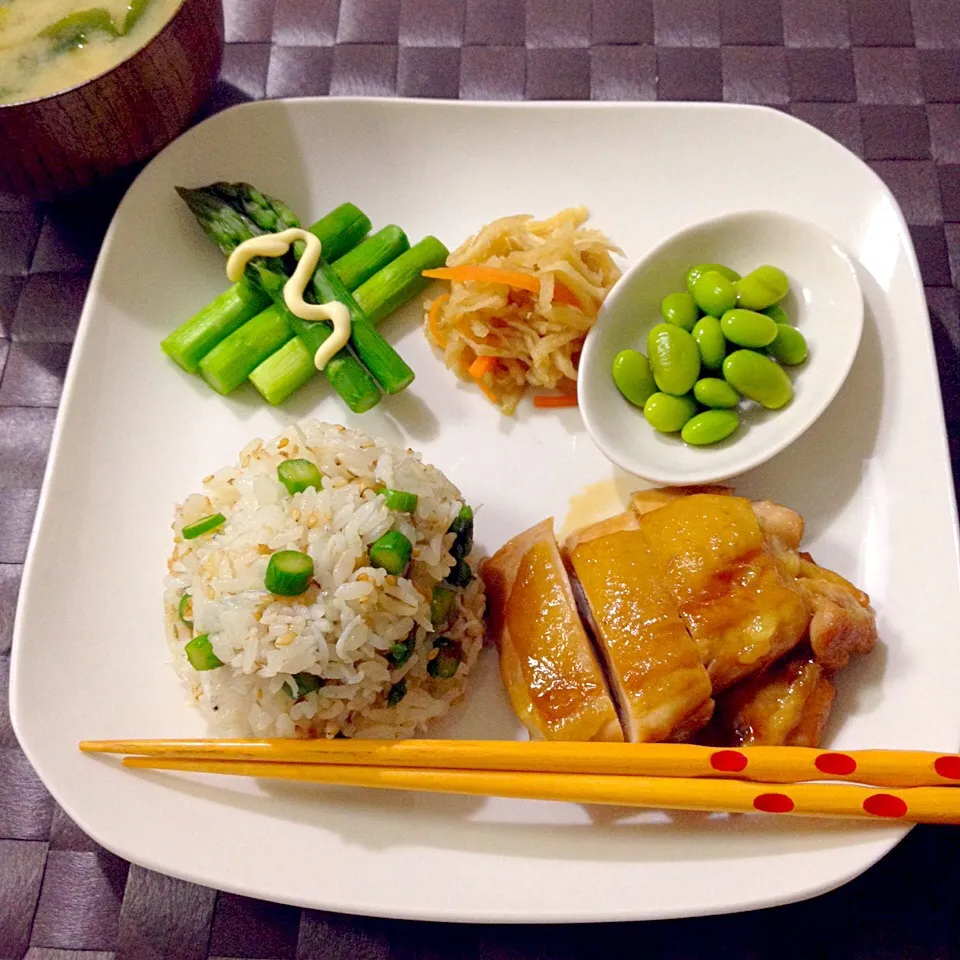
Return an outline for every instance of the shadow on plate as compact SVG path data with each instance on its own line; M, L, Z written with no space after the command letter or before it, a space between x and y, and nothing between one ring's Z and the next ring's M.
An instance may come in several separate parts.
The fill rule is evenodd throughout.
M879 330L881 325L895 323L882 292L870 274L857 263L858 276L864 293L865 313L861 344L850 374L834 401L815 424L784 452L756 470L731 481L745 496L776 499L801 513L807 522L805 540L815 540L828 533L833 522L863 483L866 465L872 457L881 428L885 375Z
M870 823L749 815L723 815L689 812L645 811L619 807L563 805L572 822L559 822L547 808L554 805L544 801L499 801L473 797L425 794L257 780L258 795L231 789L230 785L192 775L131 771L162 789L175 790L212 803L222 804L253 814L268 814L302 825L304 843L309 844L311 829L337 833L346 844L373 850L422 846L524 859L634 861L640 853L647 860L684 860L703 861L814 851L826 845L835 848L873 842L903 828ZM426 834L410 831L413 823L428 825ZM747 839L764 838L765 844L746 843Z

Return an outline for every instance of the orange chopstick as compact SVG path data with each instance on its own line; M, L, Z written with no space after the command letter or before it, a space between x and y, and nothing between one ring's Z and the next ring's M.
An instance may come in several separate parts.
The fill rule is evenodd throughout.
M732 813L756 812L818 817L860 819L906 823L960 824L960 791L941 787L918 787L880 792L875 788L841 784L794 783L773 788L745 781L504 771L330 765L324 764L141 757L126 757L123 765L137 769L232 775L397 790L638 807Z
M882 786L914 787L960 785L960 754L913 751L871 750L838 752L803 747L753 746L738 748L716 748L687 744L647 744L404 739L400 740L191 739L185 740L116 740L80 742L81 751L200 760L222 760L449 769L690 778L732 778L771 783L791 783L820 780L839 780Z

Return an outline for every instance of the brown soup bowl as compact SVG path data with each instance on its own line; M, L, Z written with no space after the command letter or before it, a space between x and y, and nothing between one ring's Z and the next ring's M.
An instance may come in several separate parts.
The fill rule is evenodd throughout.
M207 99L219 73L223 55L223 13L221 0L185 0L164 27L135 54L106 72L73 88L34 100L0 105L0 191L45 201L92 185L150 158L183 131Z

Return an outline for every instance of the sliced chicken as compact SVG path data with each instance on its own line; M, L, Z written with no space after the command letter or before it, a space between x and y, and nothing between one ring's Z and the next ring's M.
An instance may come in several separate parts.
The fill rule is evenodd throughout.
M669 738L679 726L691 718L684 728L688 736L696 722L705 723L712 711L710 680L673 599L663 584L642 534L637 530L624 530L579 543L569 554L569 561L585 601L580 610L592 628L604 663L627 740L634 742L654 742Z
M727 745L818 745L828 718L834 697L834 687L822 668L807 650L756 677L746 681L719 698L709 733L710 741Z
M805 635L809 617L806 601L782 576L749 501L731 495L697 494L674 500L641 516L639 525L653 561L687 625L716 692L765 667L794 647Z
M499 645L502 678L515 712L534 735L550 740L623 740L623 734L599 664L576 608L573 593L554 535L552 520L547 520L510 541L482 565L481 572L487 592L490 631Z
M869 596L841 576L817 565L809 554L798 552L805 526L799 513L771 501L748 501L724 486L655 489L634 493L625 512L577 531L564 544L569 578L548 521L514 539L482 567L490 606L490 630L500 643L502 675L515 709L533 733L552 739L696 740L718 744L783 744L817 746L823 734L835 695L832 676L854 656L870 652L878 638Z
M562 547L567 554L580 544L599 537L625 530L636 530L639 526L638 516L630 509L612 517L594 523L579 529L567 537Z

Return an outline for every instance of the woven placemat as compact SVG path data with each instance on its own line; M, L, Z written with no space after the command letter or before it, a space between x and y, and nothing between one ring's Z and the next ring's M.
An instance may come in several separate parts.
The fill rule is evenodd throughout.
M954 0L445 0L225 0L228 43L222 78L210 110L253 98L329 94L494 99L693 99L770 104L816 125L862 157L895 192L910 226L926 286L956 473L960 439L958 284L960 280L960 2ZM381 960L389 957L518 960L595 957L633 951L652 958L934 958L947 958L960 952L956 898L960 844L958 831L919 828L882 863L841 890L807 903L754 914L654 924L540 928L445 926L351 918L271 905L166 878L117 859L86 838L49 797L18 747L10 725L7 700L11 626L23 561L74 331L100 241L124 186L119 184L77 201L34 207L0 196L0 906L0 960L203 960L214 958ZM56 696L56 665L51 663L51 684L36 696Z

